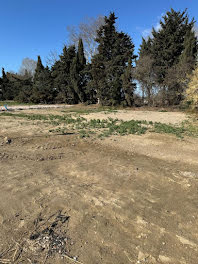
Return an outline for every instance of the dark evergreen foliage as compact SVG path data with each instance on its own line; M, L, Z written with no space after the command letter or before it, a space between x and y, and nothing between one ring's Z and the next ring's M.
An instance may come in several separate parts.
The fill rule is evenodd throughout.
M145 56L150 56L152 51L152 39L149 37L147 40L143 38L142 37L142 42L139 49L139 58L141 58Z
M36 68L34 77L33 81L33 85L32 94L30 100L35 103L45 103L45 104L54 102L55 89L53 88L51 75L50 71L48 67L44 68L40 56L38 56L37 68Z
M180 59L179 63L182 64L188 64L189 67L189 71L192 71L195 67L198 51L198 47L197 38L195 35L195 34L194 30L190 29L186 32L184 40L184 48L182 53L179 59Z
M71 63L70 74L71 82L73 86L73 88L78 96L79 100L79 102L84 102L86 101L85 92L86 81L85 74L86 60L84 55L84 51L82 39L80 39L79 42L78 46L78 50L76 56L73 60L72 65Z
M193 29L194 24L194 20L190 21L186 12L186 10L182 12L177 12L172 9L166 13L166 14L160 22L161 28L158 32L154 28L152 32L153 37L152 42L152 56L154 60L154 70L156 78L156 83L161 89L162 93L162 97L163 103L168 102L172 104L174 103L174 96L177 97L178 91L178 86L175 93L174 90L175 85L167 85L166 80L171 68L176 66L179 63L181 55L186 53L185 49L189 49L185 46L188 42L187 39L190 33ZM192 51L196 53L197 47ZM169 94L172 98L170 102ZM197 41L194 35L194 41ZM178 97L175 102L178 103ZM186 41L184 40L186 36ZM182 90L180 94L183 92Z
M129 58L134 59L133 50L134 52L134 46L129 36L122 32L118 32L115 27L116 18L114 13L110 13L109 17L105 17L105 23L98 31L98 35L96 40L99 44L98 49L98 53L93 57L92 64L92 84L94 85L97 92L97 95L102 105L116 105L120 104L122 100L125 100L125 93L123 93L122 84L122 79L121 77L125 70L126 69Z
M1 100L13 100L14 98L13 88L12 84L8 78L6 73L5 72L4 68L2 68L2 73L1 88Z
M2 78L0 78L0 100L10 100L14 99L24 102L45 103L65 103L69 104L84 103L90 104L99 101L103 105L123 105L130 106L134 105L134 96L140 101L138 96L134 94L136 87L134 79L138 80L142 90L143 103L146 102L150 105L154 102L153 98L163 104L167 103L171 105L180 103L183 99L184 90L187 88L188 76L195 67L197 60L198 47L197 38L193 29L195 20L189 21L186 9L182 12L171 9L164 16L160 22L160 28L157 32L153 27L152 36L147 39L142 38L142 43L140 47L138 61L134 55L134 45L130 37L126 34L118 31L115 25L117 19L114 13L110 13L109 17L105 17L104 22L97 32L98 53L93 56L91 62L87 63L85 57L83 43L82 39L79 39L78 50L74 46L64 47L62 53L53 65L51 69L43 66L40 56L38 58L36 70L33 78L27 70L21 74L6 73L2 68ZM134 62L136 62L136 66L134 69Z
M73 87L70 76L70 71L72 63L76 56L76 51L75 46L71 45L68 49L66 46L63 48L63 52L60 56L60 60L56 62L54 66L52 67L52 71L53 85L56 90L57 94L56 101L58 102L72 104L78 103L78 97Z
M130 56L129 58L127 68L125 70L122 76L122 88L125 98L127 107L128 106L133 106L134 100L133 95L134 97L134 91L136 87L136 85L133 81L132 68L132 60Z

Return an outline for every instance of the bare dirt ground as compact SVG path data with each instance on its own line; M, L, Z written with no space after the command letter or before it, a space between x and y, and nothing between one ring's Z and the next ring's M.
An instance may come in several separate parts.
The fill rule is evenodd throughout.
M77 134L58 135L49 133L49 125L41 121L39 122L6 116L0 116L0 248L0 263L72 263L95 264L130 264L143 263L198 264L198 193L198 138L186 137L181 140L172 135L149 133L142 135L112 136L103 140L90 138L80 139ZM120 110L114 113L93 113L86 115L86 118L102 118L107 117L143 120L177 124L189 117L183 113L176 112L130 111ZM42 113L61 114L64 109L42 109ZM23 110L23 113L41 113L41 110ZM6 136L12 140L10 144L5 143Z
M11 110L20 110L37 109L48 109L55 108L55 109L59 108L63 108L63 105L61 104L45 105L39 104L41 105L15 105L7 106L8 111L9 110L13 111ZM6 109L4 106L0 106L0 111L5 111ZM65 105L64 108L68 108L72 107L72 105Z
M126 121L133 120L131 119L138 120L143 120L157 122L174 124L178 124L182 122L187 119L187 115L181 112L171 112L165 112L149 111L143 110L135 111L123 110L119 110L119 111L111 113L107 113L101 112L97 113L90 113L89 116L86 116L87 119L97 118L102 119L109 118L107 117L113 118L117 118Z

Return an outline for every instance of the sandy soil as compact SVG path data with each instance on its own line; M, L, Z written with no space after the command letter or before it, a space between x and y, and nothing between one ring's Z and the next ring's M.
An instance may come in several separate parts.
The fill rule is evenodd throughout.
M142 110L137 111L123 110L119 110L119 111L111 113L105 112L107 113L91 113L87 116L83 116L89 119L94 119L92 118L101 119L107 119L108 117L113 118L117 118L121 120L128 121L133 119L136 120L143 120L157 122L175 124L179 124L186 120L187 118L186 114L181 112L167 112L147 111L140 111Z
M69 108L73 106L71 105L64 105L63 107L63 104L59 104L45 105L47 104L43 105L41 104L39 105L23 105L7 106L7 109L11 111L21 110L38 109L47 109L56 108L54 109L61 108ZM0 106L0 112L3 111L7 110L6 109L4 106Z
M10 117L0 117L0 140L0 263L77 263L76 260L84 264L116 264L145 263L196 264L198 257L198 213L197 209L198 199L197 195L198 181L198 139L192 138L177 139L176 137L156 134L135 135L120 137L116 136L103 140L79 139L77 135L48 135L48 124ZM47 248L38 249L39 238L31 238L37 232L48 232L60 213L69 217L66 222L61 221L54 227L58 233L66 234L66 253L50 255ZM131 119L129 118L177 123L188 118L182 113L137 111L128 113L122 111L117 113L110 113L113 117ZM86 115L96 118L109 115L101 113ZM11 144L6 144L4 140L5 136L12 138Z

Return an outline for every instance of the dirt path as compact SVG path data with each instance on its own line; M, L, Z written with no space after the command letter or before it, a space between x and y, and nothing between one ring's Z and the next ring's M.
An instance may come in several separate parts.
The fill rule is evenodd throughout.
M67 255L85 264L130 264L145 263L196 264L198 257L198 231L197 190L198 186L197 139L187 138L182 141L171 136L149 134L140 136L112 137L104 141L87 139L80 139L75 135L56 135L48 136L42 125L6 117L0 120L4 124L0 131L0 228L0 259L6 259L16 263L61 263L73 263L66 257L61 258L59 253L48 257L46 247L37 252L36 244L39 240L31 240L30 235L35 234L38 224L41 231L49 227L50 218L60 212L64 215L70 216L68 222L57 227L57 232L66 232L68 239L66 243ZM12 140L11 144L4 144L5 135L9 136ZM8 252L1 256L1 252L6 250L13 246Z
M11 106L13 105L9 106L10 105L6 106L8 110L12 111L21 110L40 109L50 109L65 108L69 108L74 106L72 105L67 105L59 104L47 105L43 105L39 104L41 105L21 105ZM4 106L0 106L0 112L3 111L7 110L6 109Z

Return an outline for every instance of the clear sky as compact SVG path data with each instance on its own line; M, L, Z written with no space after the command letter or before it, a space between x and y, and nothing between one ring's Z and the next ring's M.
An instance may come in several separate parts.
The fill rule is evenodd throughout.
M63 46L67 41L67 34L66 27L69 25L78 25L86 17L95 17L98 15L108 15L110 11L114 11L118 17L117 23L119 29L127 33L131 36L137 51L141 42L141 37L146 35L153 26L157 26L161 16L167 12L171 7L182 11L187 7L190 18L195 17L195 20L198 20L198 0L97 0L37 0L0 0L0 24L1 28L0 39L0 67L4 67L6 71L18 71L23 58L28 57L33 59L37 59L37 55L41 55L43 62L51 50L56 50L61 53Z

